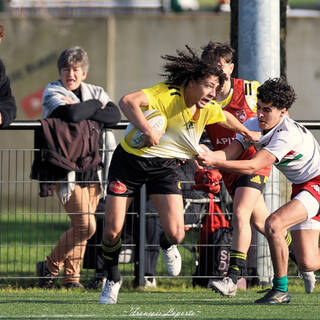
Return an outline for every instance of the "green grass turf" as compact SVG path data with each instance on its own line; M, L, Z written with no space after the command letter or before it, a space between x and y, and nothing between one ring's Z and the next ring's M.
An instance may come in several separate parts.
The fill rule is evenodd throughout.
M290 304L274 306L262 305L255 305L253 301L263 295L256 292L259 289L252 289L238 292L237 296L233 298L227 298L206 289L178 288L164 288L153 291L134 290L126 288L120 291L118 305L100 305L98 301L100 291L84 291L51 290L29 289L25 290L19 289L0 289L0 319L214 319L218 320L227 319L284 319L288 320L295 319L319 319L320 310L319 293L305 294L302 287L291 285L292 302Z

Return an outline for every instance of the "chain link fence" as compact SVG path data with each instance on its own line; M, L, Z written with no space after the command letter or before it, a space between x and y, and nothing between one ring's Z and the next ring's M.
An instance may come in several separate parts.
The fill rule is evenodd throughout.
M16 148L13 143L11 148L0 148L0 286L6 286L13 283L37 286L36 263L45 259L55 245L62 233L68 228L69 218L60 203L56 195L44 198L39 197L39 182L30 179L30 173L35 153L40 151L31 146ZM159 245L159 236L161 229L158 215L142 188L140 198L135 200L127 215L123 235L123 248L120 255L121 273L136 285L143 285L146 276L157 279L170 278L163 262ZM193 174L182 168L182 184L185 206L185 224L186 236L184 242L179 247L183 262L181 274L177 277L188 282L198 283L197 279L204 279L205 284L212 276L212 270L206 270L210 274L199 273L199 254L202 250L216 250L229 247L230 243L216 243L212 242L204 243L200 241L201 229L207 216L209 199L201 192L191 192L190 187L193 183ZM80 279L88 282L101 267L100 248L103 226L104 203L102 199L96 213L97 232L88 242ZM41 122L17 121L8 130L15 135L15 142L30 135L32 141ZM247 283L257 283L261 275L257 275L257 244L254 237L249 254ZM229 222L232 218L232 202L223 187L221 192L216 196L215 201ZM281 196L281 204L287 201L290 195L290 185L282 176L279 181ZM109 161L114 149L103 149L105 162ZM317 122L304 122L309 128L318 130L320 126ZM296 266L290 266L290 275L296 277L298 273ZM121 130L125 128L127 123L123 122L113 130ZM215 261L201 261L208 265L214 265ZM213 259L212 251L210 257L209 253L206 259ZM109 137L113 135L109 129Z

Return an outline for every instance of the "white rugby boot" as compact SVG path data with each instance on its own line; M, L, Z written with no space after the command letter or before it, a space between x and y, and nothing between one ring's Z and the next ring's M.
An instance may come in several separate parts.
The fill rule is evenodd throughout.
M115 304L117 303L118 295L120 288L122 284L122 280L121 280L117 282L107 280L104 287L103 287L99 300L100 304Z
M181 260L181 256L179 251L176 245L172 245L167 249L162 249L163 255L163 259L166 265L169 275L173 276L177 276L180 274L181 270L182 261Z
M236 295L237 289L237 284L234 283L230 277L226 277L220 280L212 280L210 284L211 288L215 291L222 294L222 295L230 297L234 297Z
M313 271L309 271L311 272L301 272L301 275L304 281L304 284L306 293L312 293L315 287L316 279L316 277Z
M145 277L144 284L144 288L146 289L150 289L148 288L152 289L157 287L156 283L156 279L153 277Z

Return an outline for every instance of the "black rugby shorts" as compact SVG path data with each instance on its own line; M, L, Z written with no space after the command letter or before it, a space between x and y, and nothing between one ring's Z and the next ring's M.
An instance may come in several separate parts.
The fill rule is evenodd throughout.
M265 187L266 183L268 179L268 176L265 176L257 174L252 174L250 175L243 175L238 178L235 183L235 187L234 190L239 187L249 187L260 190L261 192L262 193Z
M108 174L108 183L107 192L112 195L126 197L133 197L138 196L140 188L144 184L146 184L147 194L181 194L181 190L179 181L179 177L177 172L178 168L176 159L162 158L143 158L127 153L119 144L113 155Z

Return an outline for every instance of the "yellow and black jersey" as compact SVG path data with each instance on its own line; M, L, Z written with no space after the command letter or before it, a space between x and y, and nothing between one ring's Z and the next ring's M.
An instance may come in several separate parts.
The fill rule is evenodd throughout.
M123 138L120 145L128 152L135 155L143 157L156 157L167 158L190 159L195 157L199 152L199 141L206 125L226 121L225 116L221 108L215 101L211 101L203 108L197 112L197 119L194 119L189 109L185 104L183 87L168 83L162 82L150 88L142 90L148 98L149 104L148 109L158 109L167 119L167 128L164 135L161 137L159 145L151 147L146 147L139 149L130 147Z

